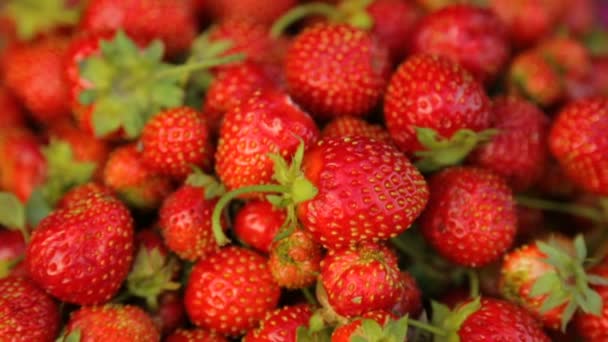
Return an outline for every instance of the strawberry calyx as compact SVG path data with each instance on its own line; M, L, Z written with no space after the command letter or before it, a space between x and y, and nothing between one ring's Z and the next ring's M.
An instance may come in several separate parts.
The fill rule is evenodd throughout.
M481 308L481 297L477 297L472 300L466 302L459 305L451 311L448 306L434 301L431 302L432 314L432 324L425 323L412 319L408 320L408 324L419 329L432 333L434 337L433 341L440 342L457 342L461 340L458 333L462 325L470 316Z
M407 315L397 320L390 319L383 325L372 319L363 319L360 326L352 333L350 341L355 342L399 342L406 341L408 326L408 317Z
M320 342L329 341L331 338L331 334L333 330L331 325L326 324L321 311L317 310L311 317L309 320L308 326L302 326L298 327L296 331L297 341L302 342Z
M434 129L421 127L415 127L418 140L425 150L415 152L415 156L420 158L415 164L417 168L423 172L434 172L446 167L456 165L462 163L467 156L479 145L489 141L499 132L497 129L488 129L478 132L468 129L461 129L454 133L451 138L446 138L439 135Z
M82 8L81 6L69 5L67 0L14 0L9 2L6 8L9 17L13 18L16 26L18 37L22 40L31 40L41 33L46 33L58 27L75 25L79 22Z
M56 342L80 342L81 340L81 336L82 334L80 329L79 329L71 331L69 334L66 335L64 334L57 339Z
M210 199L222 196L226 191L225 186L214 177L210 175L204 173L201 169L197 167L193 167L193 172L186 178L185 184L195 187L199 187L205 189L205 199L209 200Z
M12 230L17 230L21 232L27 244L29 240L29 232L26 223L26 211L22 202L11 192L0 192L0 224L6 228Z

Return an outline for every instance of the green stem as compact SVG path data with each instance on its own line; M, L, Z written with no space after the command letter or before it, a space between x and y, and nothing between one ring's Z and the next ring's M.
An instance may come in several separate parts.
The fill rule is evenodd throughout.
M470 296L471 298L475 298L479 296L480 290L480 286L479 277L476 270L472 269L468 269L470 270L467 270L468 280L469 278Z
M433 333L435 335L442 336L446 336L449 334L443 329L439 328L427 323L421 322L417 320L412 319L408 319L408 325Z
M308 303L315 307L319 305L315 297L308 288L302 288L301 291Z
M315 2L299 6L298 6L289 11L276 21L273 25L270 31L270 36L274 38L280 37L285 30L294 23L310 15L322 15L331 18L339 16L339 12L334 6L324 3Z
M568 204L540 199L525 197L527 196L517 196L516 199L518 204L530 208L565 213L589 219L595 222L604 222L603 213L595 208L577 205Z
M221 226L220 220L223 210L228 204L232 200L237 197L245 194L262 192L263 193L286 193L291 190L287 187L282 185L272 184L268 184L264 185L256 185L239 188L224 194L217 203L212 215L212 230L217 243L221 246L228 244L230 241L226 236Z
M163 70L159 72L155 75L155 79L164 78L170 76L178 76L182 74L189 73L200 70L241 61L245 59L246 55L242 53L238 53L227 56L206 59L202 61L181 65L180 65Z

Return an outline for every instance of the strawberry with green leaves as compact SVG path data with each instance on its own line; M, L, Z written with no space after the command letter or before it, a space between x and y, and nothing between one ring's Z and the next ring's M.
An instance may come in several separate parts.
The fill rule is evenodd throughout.
M321 133L321 137L343 137L364 136L383 142L390 144L392 143L392 138L386 129L380 125L368 123L363 118L349 117L346 116L342 117L337 117L325 125Z
M243 342L261 342L272 341L279 339L284 342L296 342L297 330L301 327L307 326L312 315L311 306L304 304L290 306L286 306L268 313L265 318L261 320L258 327L249 331L243 339Z
M275 281L282 287L291 289L306 288L312 286L316 281L321 268L322 252L321 247L313 238L311 233L302 229L298 229L286 237L281 238L272 244L269 256L269 268Z
M275 237L285 222L286 216L285 209L277 208L267 201L263 200L250 200L236 213L232 229L239 241L263 253L269 253Z
M346 324L335 329L331 336L331 342L370 341L382 341L401 342L407 340L408 324L407 326L408 317L405 316L400 319L396 319L393 315L385 311L371 311L364 314L359 318L353 320Z
M559 72L541 52L537 50L527 50L522 52L512 59L507 75L507 85L509 89L509 93L519 95L527 98L539 105L543 107L548 107L557 103L564 97L564 86L563 81Z

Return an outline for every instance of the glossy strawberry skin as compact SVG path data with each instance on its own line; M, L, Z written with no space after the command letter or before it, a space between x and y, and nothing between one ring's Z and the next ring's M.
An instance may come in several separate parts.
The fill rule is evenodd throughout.
M570 179L582 189L603 196L608 195L608 159L605 154L608 149L608 142L605 138L605 133L608 128L608 100L598 97L575 101L564 107L555 120L549 136L549 146L552 153Z
M331 338L331 342L350 342L353 337L359 328L362 324L364 319L371 319L377 322L383 326L388 321L395 317L387 311L377 310L379 311L372 311L364 313L361 318L357 318L344 325L337 327L332 334Z
M303 163L303 171L306 177L317 188L318 193L314 198L299 205L297 215L303 227L312 233L316 240L329 249L353 245L358 242L386 240L406 230L418 216L428 201L428 190L425 180L416 168L394 146L363 137L346 138L323 138L305 153Z
M187 285L184 300L190 320L197 326L225 335L236 336L243 334L254 327L270 311L276 307L280 294L280 288L273 280L267 265L267 260L254 252L243 248L231 246L222 249L200 261L194 266ZM216 313L223 312L222 316Z
M425 238L435 249L438 253L453 263L469 267L481 267L499 259L506 250L512 246L516 232L516 218L515 205L511 190L501 177L487 170L471 167L452 167L433 175L429 181L431 195L427 207L421 217L420 222L420 227Z
M250 330L244 338L242 342L260 342L273 341L277 339L286 342L296 342L296 336L297 328L308 325L312 313L311 308L307 305L299 304L301 305L287 306L269 313L265 317L257 328Z
M164 201L159 211L161 232L168 247L183 259L193 261L205 257L213 252L217 251L219 247L214 238L211 228L211 216L218 199L206 199L204 188L192 186L186 184L167 197Z
M298 0L278 0L270 2L262 2L254 0L207 0L207 8L214 17L221 19L229 18L240 19L244 18L268 27L282 15L296 4Z
M415 54L407 59L392 76L385 96L384 115L387 127L396 144L403 152L411 154L422 149L414 131L414 127L422 127L434 129L444 138L449 138L458 130L467 128L477 132L489 128L491 118L490 103L481 84L477 82L471 74L455 63L445 57L422 54Z
M240 241L257 250L264 253L269 253L273 241L277 233L285 221L286 215L284 210L276 208L269 202L262 200L251 200L242 207L236 215L233 228L234 232Z
M387 246L366 242L358 245L353 249L347 248L331 250L321 263L321 272L319 280L322 284L327 294L328 302L337 314L347 317L354 317L359 316L369 311L380 310L390 310L397 302L401 293L400 273L398 268L396 255Z
M54 341L60 327L60 319L59 308L53 299L47 294L33 283L25 278L21 277L11 277L0 279L0 316L2 320L0 327L0 335L4 341L15 341L50 342Z
M379 101L384 91L390 72L390 64L387 49L382 46L368 33L345 24L332 24L319 23L305 30L294 38L285 58L285 73L289 92L295 101L319 119L328 119L340 116L363 116L368 114Z
M608 286L594 285L593 284L592 289L598 292L604 304L601 315L597 316L580 312L575 317L575 325L578 332L586 341L593 342L598 342L605 341L608 337L608 304ZM588 271L591 274L605 278L608 277L608 259L606 259Z
M120 201L110 197L88 199L68 208L54 211L40 222L27 249L26 262L32 279L55 297L67 302L83 305L103 303L115 295L129 272L133 258L134 245L133 238L133 220L129 211Z
M271 183L274 163L268 156L269 153L278 153L283 157L289 159L295 152L300 142L298 136L308 146L315 142L319 134L317 127L311 117L296 106L287 95L277 92L258 92L243 104L226 113L221 128L217 151L215 157L216 163L215 167L216 173L229 190L235 189L248 185Z
M102 306L95 306L83 307L72 313L68 322L66 329L66 335L72 332L80 331L81 335L81 341L85 342L90 341L103 341L107 340L108 336L120 336L120 340L129 341L154 342L160 340L160 336L152 320L143 310L138 307L130 305L109 304Z
M321 133L321 137L342 137L365 136L385 143L392 144L392 138L386 129L379 125L372 124L367 122L362 118L350 117L345 116L343 117L338 117L329 122L323 129Z
M181 329L167 337L166 342L226 342L228 341L225 337L202 329L186 330Z
M167 110L157 114L146 124L142 132L141 141L143 145L142 156L143 162L152 169L160 173L178 179L183 179L192 172L192 166L196 166L206 171L212 170L212 160L213 152L211 147L210 136L206 121L198 112L188 107L180 107Z
M515 97L500 97L493 100L494 121L492 126L500 131L489 142L476 149L469 157L469 161L474 165L490 170L506 178L513 191L522 191L527 189L535 183L542 175L547 164L548 152L546 144L549 126L549 119L542 111L533 104L523 99Z
M506 28L501 21L492 11L470 5L452 5L427 15L418 25L412 40L412 52L417 53L424 53L441 55L449 58L459 63L476 77L481 83L488 83L494 80L508 60L510 51Z
M304 230L297 230L289 236L277 241L273 243L269 257L269 268L276 282L282 287L294 289L310 287L314 284L320 271L320 265L322 257L322 253L321 246L313 240L312 234Z

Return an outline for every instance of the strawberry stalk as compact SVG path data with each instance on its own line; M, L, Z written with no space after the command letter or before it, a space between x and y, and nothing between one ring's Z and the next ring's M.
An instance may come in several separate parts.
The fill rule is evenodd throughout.
M594 222L601 223L606 221L605 217L602 211L596 208L591 207L551 201L523 196L521 195L516 197L517 203L525 207L569 214L588 219Z
M475 298L479 296L480 292L480 284L479 277L475 269L468 269L467 272L468 280L469 278L470 296L471 298Z

